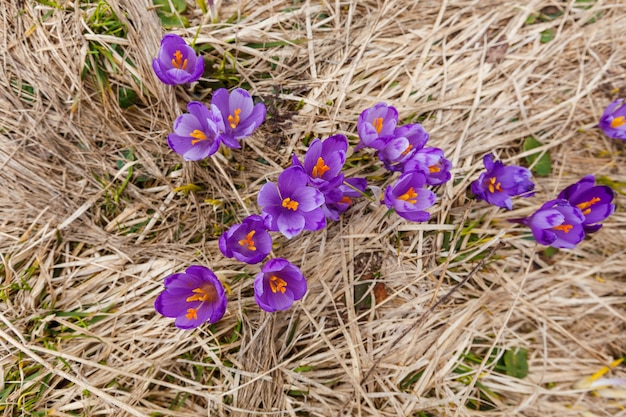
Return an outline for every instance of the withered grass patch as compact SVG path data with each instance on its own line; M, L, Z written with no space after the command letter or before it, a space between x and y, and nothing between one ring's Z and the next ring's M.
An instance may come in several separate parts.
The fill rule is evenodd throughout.
M506 416L623 415L622 403L573 388L573 384L625 354L626 217L624 213L624 145L593 128L606 104L626 92L626 9L621 1L322 1L217 1L220 19L215 25L190 1L186 13L192 27L177 32L198 45L214 63L212 75L190 89L163 86L152 73L151 62L164 32L150 0L108 0L107 12L123 25L124 38L104 33L89 22L98 2L26 0L0 3L0 179L0 338L1 350L0 409L6 415L263 415ZM364 199L329 228L290 240L278 239L275 254L299 264L309 281L308 295L287 312L269 315L254 305L251 279L258 269L221 257L216 238L231 224L256 211L256 193L306 148L305 140L343 132L355 143L358 113L381 100L397 107L403 123L420 121L431 134L431 144L442 148L455 165L453 181L436 191L440 198L429 224L411 224ZM174 119L192 99L210 100L211 86L242 84L268 106L268 120L241 149L223 152L202 163L187 163L168 149L165 139ZM505 219L526 216L565 186L590 173L618 182L617 210L601 230L573 250L549 254ZM232 289L226 316L218 324L181 332L152 308L164 276L196 263L210 266ZM468 200L468 186L482 168L482 155L492 151L508 163L526 163L521 143L530 135L541 141L553 160L551 176L538 178L536 196L517 201L513 213ZM365 172L382 186L390 181L367 151L351 157L349 176ZM502 367L503 356L518 353L527 350L529 374L519 379ZM429 309L480 262L481 268L441 306ZM118 95L136 95L134 106L122 110ZM107 79L96 78L93 64L100 58L101 72ZM490 258L484 258L499 241L504 243ZM619 366L612 375L625 375Z

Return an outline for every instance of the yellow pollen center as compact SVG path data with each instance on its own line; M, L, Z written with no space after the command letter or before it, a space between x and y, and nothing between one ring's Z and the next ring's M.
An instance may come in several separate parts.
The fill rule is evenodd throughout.
M171 61L172 64L175 68L185 70L186 66L187 66L188 60L186 59L183 60L183 56L180 50L176 50L175 54L174 52L174 57Z
M573 225L567 224L563 224L558 226L552 227L553 230L558 230L567 233L573 228Z
M239 240L239 245L243 247L243 246L247 246L247 250L255 251L256 249L254 241L252 239L255 233L254 229L247 234L245 239Z
M441 165L438 163L429 167L429 172L432 173L437 173L441 171Z
M496 177L493 177L489 179L489 181L488 188L491 193L495 193L496 191L500 192L502 191L501 184L499 181L498 183Z
M624 116L620 116L615 118L611 121L610 127L613 128L617 128L622 126L626 124L626 117Z
M191 141L191 144L194 145L199 142L207 139L206 135L201 131L196 129L189 134L189 136L195 138L195 139Z
M576 205L578 208L582 210L583 215L587 215L591 212L591 208L590 207L600 201L601 201L601 199L597 197L593 197L592 199L586 202L580 203Z
M318 157L316 165L313 167L312 172L312 177L315 178L319 178L323 176L326 172L330 170L330 167L326 165L324 160L322 157Z
M185 315L186 318L190 320L196 320L198 319L197 314L198 309L196 308L189 308L187 311L187 313Z
M373 125L377 133L380 134L381 131L383 127L383 118L377 118L376 120L375 118Z
M273 293L280 292L284 294L286 291L287 283L282 279L273 275L270 278L269 282L270 288Z
M413 148L413 145L411 144L410 143L407 147L401 154L403 156L407 155Z
M240 122L240 118L241 108L236 108L233 113L235 115L229 115L228 118L229 125L233 130L237 127Z
M216 300L218 297L217 291L213 285L208 283L201 286L197 288L192 291L194 294L186 299L186 302L202 301L200 302L208 301L210 302Z
M299 203L296 201L292 200L288 197L282 201L282 207L290 210L295 211L298 209Z
M398 197L398 199L405 201L411 204L415 204L417 200L415 199L418 195L415 191L413 187L410 187L406 193Z

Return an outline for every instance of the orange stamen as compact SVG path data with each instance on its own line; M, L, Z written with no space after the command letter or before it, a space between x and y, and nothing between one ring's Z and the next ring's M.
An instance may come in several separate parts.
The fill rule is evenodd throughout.
M241 110L242 109L238 108L233 111L234 116L229 114L228 119L229 125L233 130L237 127L240 122L240 116Z
M340 203L346 204L350 205L352 202L351 198L347 196L343 196L341 200L340 199Z
M295 211L298 209L299 203L296 201L292 200L288 197L282 201L282 207L290 210Z
M380 134L381 131L383 127L383 118L377 118L376 120L375 118L373 125L377 133Z
M593 205L601 201L601 199L597 197L593 197L592 199L586 202L580 203L576 205L579 209L583 210L583 214L587 214L591 211L590 208Z
M429 172L432 173L437 173L441 171L441 167L440 163L438 163L434 165L429 167Z
M256 249L254 241L252 239L255 233L254 229L247 234L245 239L239 240L239 245L243 247L243 246L247 246L247 250L255 251Z
M175 54L174 52L174 57L171 61L172 64L175 68L185 70L186 66L187 66L188 60L186 59L185 58L183 62L183 56L180 50L176 50Z
M186 299L186 302L200 301L201 302L207 301L211 302L218 298L217 291L213 285L207 283L193 290L194 295L191 296Z
M318 157L316 165L313 168L312 173L312 177L315 178L319 178L323 176L326 172L330 170L330 166L326 165L324 160L322 157Z
M567 233L573 228L573 225L567 224L563 224L558 226L552 227L553 230L558 230Z
M502 191L501 184L500 182L495 182L497 181L496 177L493 177L489 179L489 181L488 188L491 193L495 193L496 191L500 192Z
M194 145L199 142L207 139L206 135L201 131L196 129L189 134L189 136L195 138L195 139L191 141L191 144Z
M618 128L626 124L626 117L624 116L620 116L615 118L611 121L610 127L613 128Z
M282 279L271 274L269 282L270 288L273 293L280 292L284 294L286 291L287 283Z
M413 145L411 144L410 143L407 147L401 154L403 156L407 155L413 148Z
M197 314L197 308L189 308L187 311L187 313L185 315L186 318L190 320L196 320L198 319Z
M410 187L406 193L398 197L398 199L405 201L406 201L411 204L415 204L417 200L415 199L418 195L415 191L413 187Z

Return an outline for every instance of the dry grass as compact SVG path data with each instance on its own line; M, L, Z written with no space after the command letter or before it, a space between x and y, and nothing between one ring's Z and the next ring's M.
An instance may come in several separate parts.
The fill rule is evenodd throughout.
M625 353L626 218L622 193L604 228L576 248L550 256L504 219L527 215L565 186L590 173L624 182L624 145L592 129L607 102L626 93L626 6L616 1L412 1L406 0L218 1L221 23L214 24L189 2L190 29L177 32L207 48L218 66L225 52L238 59L237 75L268 107L269 119L243 150L215 156L204 163L185 163L165 145L165 135L190 98L209 100L210 90L197 86L191 90L162 86L150 70L163 30L149 0L108 0L127 28L126 40L97 33L86 24L95 6L74 7L78 1L58 0L60 10L30 0L0 3L0 167L1 352L0 409L7 415L113 415L492 416L626 415L620 403L571 386ZM429 224L411 224L364 200L326 230L279 242L275 254L299 264L309 281L309 294L289 311L270 315L254 305L251 277L257 269L221 257L215 240L228 224L258 210L255 203L260 186L287 165L293 152L304 153L303 138L342 133L355 137L358 113L380 100L396 106L404 122L419 119L455 165L454 180L438 191L440 198ZM186 333L153 311L153 302L165 276L196 262L211 267L233 288L226 316L217 324ZM467 200L466 189L482 168L482 156L489 151L514 164L523 161L522 140L531 135L542 141L553 160L552 176L537 179L538 193L507 212ZM109 89L99 89L91 73L81 76L91 43L113 52L114 68L108 63ZM528 349L529 375L519 380L496 368L493 359L515 348ZM429 308L465 277L498 242L505 242L444 304ZM114 94L120 86L138 93L138 105L122 111ZM354 160L350 173L382 174L373 161ZM374 286L380 284L371 305L356 302L355 293ZM192 182L201 190L186 194L174 189ZM471 409L482 395L481 410Z

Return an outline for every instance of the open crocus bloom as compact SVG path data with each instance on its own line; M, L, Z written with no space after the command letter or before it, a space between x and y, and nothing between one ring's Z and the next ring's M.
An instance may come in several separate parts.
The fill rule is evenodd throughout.
M301 299L305 294L307 290L307 283L300 269L285 259L281 258L276 258L267 262L263 267L261 272L256 275L254 283L254 292L255 300L260 307L267 312L271 312L288 309L296 301Z
M188 46L184 40L179 36L174 34L168 34L163 37L157 58L153 58L153 69L158 78L165 84L172 85L190 83L196 81L202 76L204 69L204 61L202 57L198 57L192 47Z
M155 301L154 306L159 313L166 317L175 318L175 326L182 329L191 329L199 326L205 322L214 323L221 319L225 313L227 302L223 285L216 276L209 268L195 265L188 267L184 273L178 273L170 275L164 279L165 290L159 294Z

